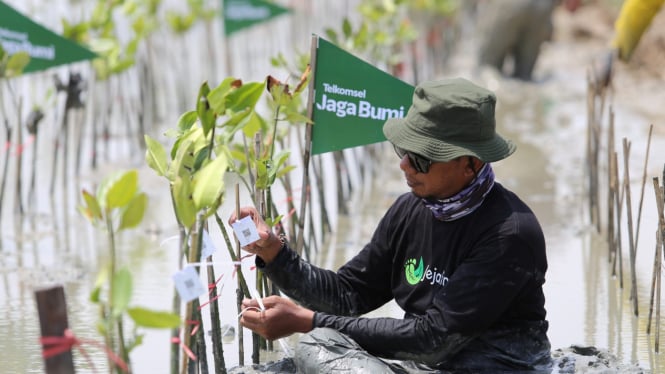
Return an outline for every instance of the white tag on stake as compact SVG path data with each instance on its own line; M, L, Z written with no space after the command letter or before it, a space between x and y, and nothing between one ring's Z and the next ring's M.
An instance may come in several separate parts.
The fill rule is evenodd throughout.
M213 242L209 235L207 230L203 230L201 258L200 261L203 261L216 252L216 249Z
M232 226L241 246L244 247L260 239L256 226L249 215L243 218L233 223Z
M176 289L180 297L183 302L188 302L205 293L206 289L203 285L195 268L189 266L175 273L172 277L174 281Z

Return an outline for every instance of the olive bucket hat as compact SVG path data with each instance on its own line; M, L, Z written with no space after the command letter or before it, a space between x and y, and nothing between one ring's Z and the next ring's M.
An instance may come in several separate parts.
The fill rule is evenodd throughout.
M462 156L474 156L484 162L492 162L501 160L511 155L515 150L515 145L497 134L494 114L496 99L495 94L462 78L455 78L424 82L416 87L413 96L413 102L405 118L392 118L387 120L383 127L384 134L389 141L399 148L418 154L433 161L446 162Z

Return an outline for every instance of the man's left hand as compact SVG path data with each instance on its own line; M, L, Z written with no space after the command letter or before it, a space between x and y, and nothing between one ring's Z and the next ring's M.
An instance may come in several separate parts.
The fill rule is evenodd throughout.
M292 301L286 298L277 296L270 296L262 299L265 310L261 310L259 303L254 299L245 299L242 304L243 310L240 322L243 326L251 330L269 340L275 340L292 334L298 332L305 333L311 331L312 327L314 312L296 304Z

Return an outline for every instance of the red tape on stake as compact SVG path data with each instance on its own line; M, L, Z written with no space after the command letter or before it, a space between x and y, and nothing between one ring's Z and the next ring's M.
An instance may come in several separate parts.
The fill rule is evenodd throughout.
M75 346L85 358L93 369L94 372L96 372L94 365L88 354L83 347L82 344L92 345L106 352L107 356L120 368L124 371L128 372L128 366L123 360L104 345L95 341L86 339L80 339L76 337L70 329L66 329L63 334L63 336L50 336L40 337L40 342L43 346L42 355L45 360L71 350Z
M189 348L183 343L179 337L172 337L170 341L174 344L178 344L182 347L183 351L187 354L189 358L196 362L197 358Z
M211 295L212 291L216 289L217 285L221 280L224 275L223 273L215 282L215 283L208 284L209 293L209 297ZM198 310L200 310L212 302L218 299L221 295L221 291L220 289L220 294L212 298L211 298L206 302L202 304L198 307ZM223 290L223 286L222 284L222 288Z

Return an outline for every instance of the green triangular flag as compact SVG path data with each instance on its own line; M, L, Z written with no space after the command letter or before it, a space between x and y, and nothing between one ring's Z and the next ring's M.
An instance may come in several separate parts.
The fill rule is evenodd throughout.
M317 37L317 45L314 72L314 87L315 91L312 118L314 124L312 128L312 154L316 154L385 141L382 128L387 118L404 117L411 104L414 87L385 72L321 38Z
M56 66L94 58L95 54L89 50L41 26L8 5L0 1L0 42L5 50L11 55L20 51L28 52L30 56L30 61L23 71L25 73L43 70Z
M273 18L279 15L290 12L290 9L278 5L268 1L260 0L223 0L223 9L224 31L226 36L253 25Z

